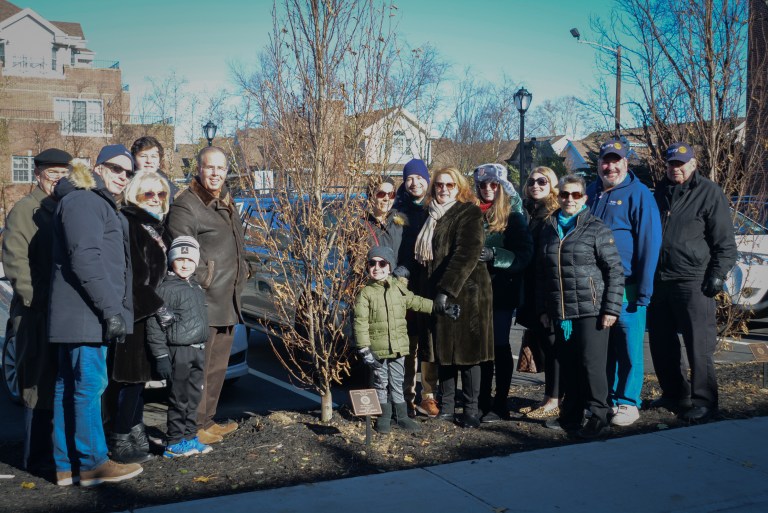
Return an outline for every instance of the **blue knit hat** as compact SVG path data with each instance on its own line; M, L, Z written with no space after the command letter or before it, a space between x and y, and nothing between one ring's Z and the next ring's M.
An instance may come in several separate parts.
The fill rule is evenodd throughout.
M410 175L417 175L423 178L429 185L430 179L428 170L426 164L423 160L419 159L413 159L406 163L403 169L403 178L404 182Z

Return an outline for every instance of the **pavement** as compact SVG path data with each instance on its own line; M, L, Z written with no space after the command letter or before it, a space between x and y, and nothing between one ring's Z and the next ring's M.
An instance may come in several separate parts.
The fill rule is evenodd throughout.
M295 512L336 513L353 509L368 513L415 512L423 513L524 512L620 512L624 513L691 512L765 513L768 509L768 416L744 420L731 420L652 433L527 452L506 456L246 493L132 510L132 513L209 513L214 510L232 513L290 513Z

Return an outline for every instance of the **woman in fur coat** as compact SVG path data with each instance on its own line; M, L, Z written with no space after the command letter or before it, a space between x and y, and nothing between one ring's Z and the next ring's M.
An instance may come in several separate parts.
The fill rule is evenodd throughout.
M442 396L440 419L455 420L464 427L477 427L481 424L478 415L478 400L480 389L480 363L494 359L491 280L486 265L479 260L484 243L483 216L467 179L456 168L442 168L433 174L427 201L429 216L418 236L415 248L416 259L423 267L423 272L418 272L423 296L435 298L435 313L442 313L447 302L459 304L462 314L461 321L456 321L444 316L433 316L427 332L421 339L428 342L419 346L419 356L425 361L439 364L438 374ZM461 371L464 411L459 417L454 417L456 379Z
M141 462L150 458L148 441L144 430L143 417L143 390L146 382L152 380L150 359L145 339L145 323L150 316L156 316L161 325L171 325L173 316L155 290L162 281L168 268L166 254L170 241L164 230L163 220L169 209L170 193L169 183L156 172L142 171L135 175L125 191L125 206L120 209L128 221L133 280L134 333L127 336L125 343L110 345L108 361L110 366L109 385L105 395L111 423L111 431L108 442L112 459L122 463Z

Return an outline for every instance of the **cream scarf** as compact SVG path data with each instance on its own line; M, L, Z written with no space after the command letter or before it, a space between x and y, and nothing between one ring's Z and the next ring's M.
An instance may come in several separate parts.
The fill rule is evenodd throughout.
M435 199L429 203L428 217L417 238L415 248L415 258L422 266L433 260L432 241L436 224L445 214L451 208L456 204L456 200L440 205Z

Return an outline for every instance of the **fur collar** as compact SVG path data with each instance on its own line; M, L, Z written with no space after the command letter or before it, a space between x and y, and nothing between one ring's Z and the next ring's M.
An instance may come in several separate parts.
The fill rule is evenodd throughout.
M92 171L88 167L80 163L73 165L73 169L68 178L74 187L78 189L86 189L91 190L97 187L96 179Z
M223 187L218 197L213 196L200 182L199 176L196 176L191 182L189 188L190 191L201 200L206 207L210 207L214 202L219 201L222 206L229 208L231 204L231 197L225 184Z

